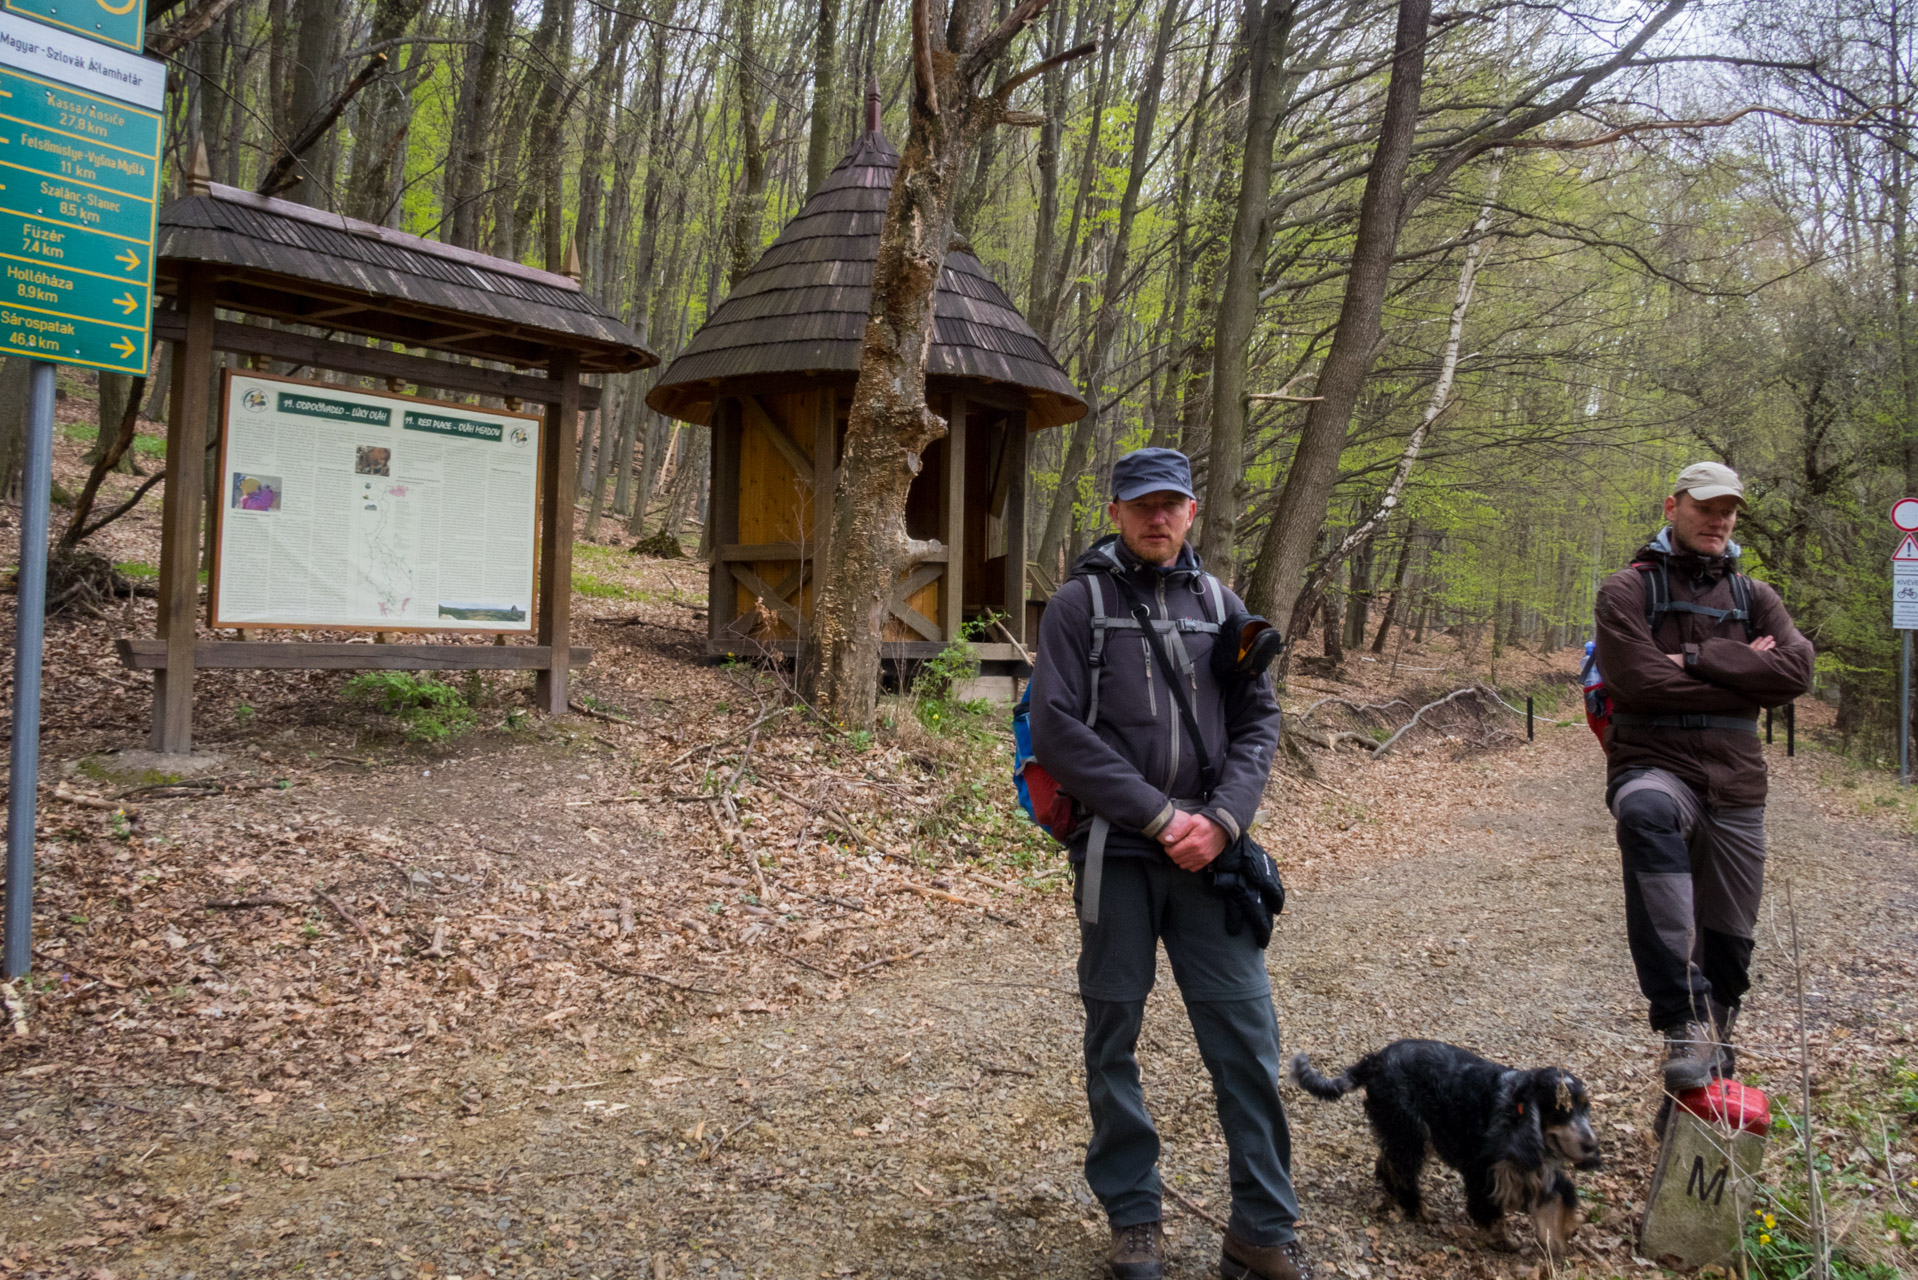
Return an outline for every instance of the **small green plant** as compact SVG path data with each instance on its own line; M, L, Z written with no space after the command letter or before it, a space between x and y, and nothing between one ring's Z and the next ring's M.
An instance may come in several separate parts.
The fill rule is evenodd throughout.
M406 672L367 672L350 679L344 688L349 698L395 718L403 725L405 737L410 741L439 742L459 735L474 725L477 715L457 688L427 676Z
M961 626L960 631L939 653L922 664L911 687L914 714L923 726L936 732L948 732L961 728L968 717L977 715L985 709L983 702L957 700L954 693L960 685L978 675L981 663L974 643L983 639L999 616L989 612Z
M613 599L628 599L634 594L622 584L588 573L577 572L573 573L573 586L575 591L590 598Z
M243 702L237 705L234 712L234 718L239 724L244 725L252 721L257 714L256 709Z

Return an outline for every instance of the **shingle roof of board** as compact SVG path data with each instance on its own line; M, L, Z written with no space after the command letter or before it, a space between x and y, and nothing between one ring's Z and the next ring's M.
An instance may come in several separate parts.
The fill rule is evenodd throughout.
M899 155L876 126L864 135L658 379L646 401L658 411L694 423L708 423L723 383L732 379L787 374L856 374L882 224ZM1048 427L1079 420L1087 408L1055 358L969 249L956 247L948 253L935 301L935 333L927 370L929 377L972 379L1009 386L1026 393L1030 428Z
M635 333L581 288L574 279L282 200L214 183L203 192L175 200L158 213L155 292L177 296L182 265L190 262L212 266L218 302L247 311L526 366L546 364L554 346L578 351L584 371L623 371L655 366L659 358L641 346Z

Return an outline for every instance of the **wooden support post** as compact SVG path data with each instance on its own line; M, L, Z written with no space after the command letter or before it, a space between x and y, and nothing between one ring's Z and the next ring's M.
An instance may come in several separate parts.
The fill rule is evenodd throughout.
M1027 432L1025 411L1014 411L1007 416L1005 449L1009 479L1003 521L1005 536L1005 597L1008 616L1005 625L1017 642L1026 644L1027 552L1026 516L1027 494Z
M947 548L947 558L940 598L940 629L948 644L959 637L963 619L963 584L965 560L963 553L965 521L965 482L967 447L967 403L963 393L953 392L949 403L941 504L941 537Z
M836 390L828 386L818 392L813 433L813 465L812 522L810 555L813 565L813 579L815 596L822 584L834 515L837 471Z
M579 361L577 353L555 349L549 365L550 377L556 383L554 399L546 404L541 437L541 534L538 592L537 641L550 650L551 664L537 673L535 690L535 707L551 715L568 711L572 542L575 493L574 444L579 402Z
M716 640L727 635L738 614L736 587L732 573L722 557L721 547L738 541L740 456L743 436L743 413L739 400L729 397L717 401L712 419L710 447L710 489L708 505L708 542L714 550L709 575L709 638Z
M206 442L212 391L215 311L212 274L207 267L196 265L185 267L179 293L187 313L184 335L173 346L172 386L168 414L157 635L167 643L167 670L155 674L151 747L158 752L185 754L192 749L192 710Z

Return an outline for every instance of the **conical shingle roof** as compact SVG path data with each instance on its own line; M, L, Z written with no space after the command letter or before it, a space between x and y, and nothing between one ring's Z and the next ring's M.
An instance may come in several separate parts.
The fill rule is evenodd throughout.
M659 378L646 400L655 410L686 421L709 423L715 399L732 379L805 374L857 374L882 223L900 157L873 120L869 129ZM1019 388L1029 399L1029 427L1046 427L1079 420L1087 407L1054 357L971 251L956 246L947 256L935 301L935 334L927 369L928 377L971 379Z

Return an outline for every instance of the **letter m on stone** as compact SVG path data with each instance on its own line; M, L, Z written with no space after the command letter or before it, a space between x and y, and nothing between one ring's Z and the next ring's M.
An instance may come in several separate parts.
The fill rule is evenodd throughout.
M1687 1195L1696 1197L1702 1204L1708 1202L1716 1205L1721 1203L1728 1177L1729 1165L1721 1164L1715 1175L1708 1180L1703 1155L1695 1156L1686 1189Z

